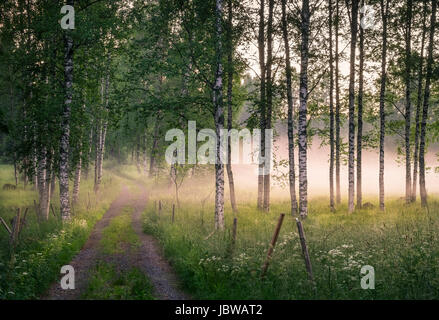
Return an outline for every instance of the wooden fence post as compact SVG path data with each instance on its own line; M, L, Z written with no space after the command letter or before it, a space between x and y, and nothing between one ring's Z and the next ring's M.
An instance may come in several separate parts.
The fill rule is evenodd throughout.
M236 241L237 229L237 218L235 217L233 221L232 234L231 242L229 247L228 250L228 254L231 256L233 254L235 246Z
M314 282L311 263L307 246L304 232L303 227L301 222L297 217L296 220L301 244L303 256L305 261L306 269L308 273L310 280Z
M12 227L12 231L10 235L10 245L12 249L15 248L15 245L20 228L20 222L21 210L19 207L16 215L13 219Z
M53 206L52 202L50 205L53 216L56 218L56 216Z
M276 242L278 238L281 227L285 214L282 213L280 216L276 227L268 250L266 259L262 269L261 277L264 277L269 265L271 258Z
M7 224L2 217L0 217L0 221L3 225L9 234L13 233L12 232L8 225Z
M236 242L237 228L237 218L235 217L233 221L232 239L232 242L233 246L234 246Z
M22 221L22 225L27 225L27 220L26 222L28 210L30 208L26 207L23 217Z

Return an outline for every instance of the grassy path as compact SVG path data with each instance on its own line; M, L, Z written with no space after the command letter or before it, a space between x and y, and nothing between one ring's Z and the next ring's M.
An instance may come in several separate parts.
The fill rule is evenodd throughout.
M75 290L63 290L60 286L60 281L54 283L44 298L58 300L99 299L188 299L186 295L178 289L178 281L170 266L162 256L159 248L155 239L143 233L141 216L146 204L147 198L146 189L140 185L135 189L124 186L119 196L112 204L101 220L97 222L94 229L86 243L79 253L74 257L70 264L75 269Z

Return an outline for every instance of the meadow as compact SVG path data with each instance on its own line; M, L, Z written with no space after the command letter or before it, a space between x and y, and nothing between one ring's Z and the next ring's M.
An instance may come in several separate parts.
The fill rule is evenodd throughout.
M21 234L15 250L11 250L6 229L0 227L0 299L42 299L49 286L60 277L59 265L67 264L82 247L95 225L119 193L122 185L126 185L132 195L138 192L137 183L145 184L148 193L147 206L143 213L143 230L157 238L165 256L169 261L181 281L184 290L194 299L439 299L439 203L436 197L431 197L429 209L422 209L418 202L408 206L398 197L386 199L386 212L379 211L374 197L364 199L376 206L348 214L346 202L341 203L336 212L330 213L326 197L311 198L308 218L302 221L311 260L314 281L309 280L303 257L295 218L288 214L289 200L274 195L270 213L258 211L254 202L255 195L249 190L238 190L238 213L233 214L228 201L226 205L226 230L214 232L213 193L205 186L212 182L207 178L187 178L180 190L180 206L176 205L174 191L167 178L149 179L139 177L134 166L109 170L103 182L103 192L96 197L92 191L93 181L83 180L80 201L75 207L75 213L70 223L62 224L59 218L51 215L49 221L37 223L32 201L38 196L31 187L0 191L0 215L8 223L19 207L28 209L27 223ZM101 260L92 271L90 281L82 299L153 299L151 283L146 275L135 267L121 273L110 263ZM99 247L102 254L111 256L125 254L126 244L138 251L139 240L132 228L132 207L123 207L120 215L114 218L103 231ZM274 230L281 213L286 214L266 275L261 278L261 271ZM360 268L366 265L373 266L375 274L375 289L362 290ZM13 173L11 166L0 166L0 185L12 181ZM232 226L234 217L238 218L236 243L232 242ZM57 194L53 198L54 212L59 215ZM174 221L171 216L175 204Z
M62 224L59 215L59 204L58 187L52 199L53 209L55 214L51 213L48 221L42 221L38 222L34 206L34 200L38 201L37 193L29 184L25 190L23 184L19 184L16 190L0 190L0 215L10 226L10 221L16 213L17 208L21 208L23 213L27 207L26 224L22 230L14 250L12 250L9 241L9 234L3 226L0 227L0 299L36 299L41 297L53 282L59 278L60 274L59 266L67 264L72 258L83 246L95 224L103 215L120 190L120 178L116 175L108 174L102 182L102 192L98 195L93 194L93 179L83 180L80 193L80 200L74 207L74 214L70 223ZM0 185L14 182L12 166L0 165Z
M232 246L232 228L234 215L228 202L226 208L226 231L213 233L213 194L207 202L209 195L204 182L188 181L183 185L180 197L180 208L176 208L174 222L172 224L172 206L175 202L172 189L165 183L150 190L150 202L144 213L144 230L159 239L165 254L182 280L185 288L195 299L439 299L439 204L436 198L430 198L429 210L422 209L419 202L406 206L400 198L387 198L385 212L377 210L377 199L368 199L375 207L348 214L346 201L341 204L334 213L330 213L327 197L314 197L309 203L309 216L303 223L313 271L314 281L309 280L302 253L295 218L289 214L289 200L272 200L271 212L267 214L256 209L255 196L244 190L238 193L237 233L236 244ZM261 278L261 270L280 212L286 214L267 273ZM375 289L361 289L361 266L371 265L375 272ZM163 210L158 209L159 200Z

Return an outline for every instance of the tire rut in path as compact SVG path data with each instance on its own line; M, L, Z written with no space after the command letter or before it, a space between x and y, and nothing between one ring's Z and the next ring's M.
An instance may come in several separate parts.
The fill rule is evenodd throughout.
M75 290L63 290L60 286L60 279L53 284L46 295L41 299L60 300L79 300L87 288L90 277L96 266L99 260L114 264L117 270L121 272L127 271L132 267L136 267L147 275L154 288L153 294L157 299L164 300L179 300L190 299L189 296L179 289L179 284L176 276L166 259L163 258L160 248L155 238L143 233L143 228L142 213L146 205L147 199L147 194L146 190L142 185L138 185L141 191L140 193L133 194L129 192L128 188L124 186L118 198L112 203L102 219L98 221L84 246L69 264L75 269ZM100 252L99 245L102 235L103 230L108 226L111 220L122 213L123 208L131 206L135 209L132 215L132 226L140 241L140 245L138 249L129 248L122 254L118 254L106 255Z

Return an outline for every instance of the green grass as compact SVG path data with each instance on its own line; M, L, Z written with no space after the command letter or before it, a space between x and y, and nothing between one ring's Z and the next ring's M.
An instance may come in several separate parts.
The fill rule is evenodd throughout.
M103 253L107 254L122 253L126 250L127 245L132 249L138 247L140 244L138 237L135 233L132 227L132 221L131 219L133 208L124 208L122 214L116 217L111 220L109 225L103 230L102 238L100 242L100 246Z
M260 275L270 241L280 213L289 211L289 202L281 199L272 202L270 214L256 211L254 200L249 193L238 193L238 199L243 199L239 205L237 240L233 255L228 254L231 241L231 229L233 217L228 202L226 208L226 231L214 233L210 238L206 239L213 229L213 207L206 204L204 209L200 201L209 193L204 184L189 181L185 184L196 186L189 189L183 186L181 208L177 210L174 224L170 223L173 197L167 188L151 188L149 204L144 214L145 232L152 234L160 240L165 252L182 280L185 287L195 298L202 299L439 299L439 203L431 197L429 212L420 208L419 202L406 207L400 199L387 199L386 212L361 210L348 215L346 204L341 205L335 213L330 213L327 198L314 198L309 203L309 217L303 222L315 279L316 290L308 279L302 254L295 221L290 215L286 215L267 274L263 280ZM360 285L360 270L362 265L372 265L375 270L375 290L363 290ZM154 201L163 201L163 209L160 215L154 209ZM365 199L373 203L373 199Z
M87 180L83 179L81 183L80 201L75 207L71 222L62 224L59 218L59 202L58 191L53 197L52 201L57 217L51 214L47 222L37 223L33 200L37 200L37 195L29 185L25 191L22 185L18 186L17 190L0 190L0 215L9 224L18 207L23 209L28 207L27 224L22 231L13 255L9 245L9 236L4 227L0 225L0 299L38 299L59 276L61 266L67 264L81 248L87 239L96 222L101 218L119 192L120 178L113 175L108 171L104 177L101 195L96 197L93 192L93 182L91 178ZM13 182L13 167L0 165L0 185Z
M83 299L104 300L152 300L154 299L151 294L152 290L152 286L146 276L142 272L135 268L131 269L130 271L121 273L117 272L115 267L109 264L101 262L103 263L98 264L92 276L86 291L82 297Z

